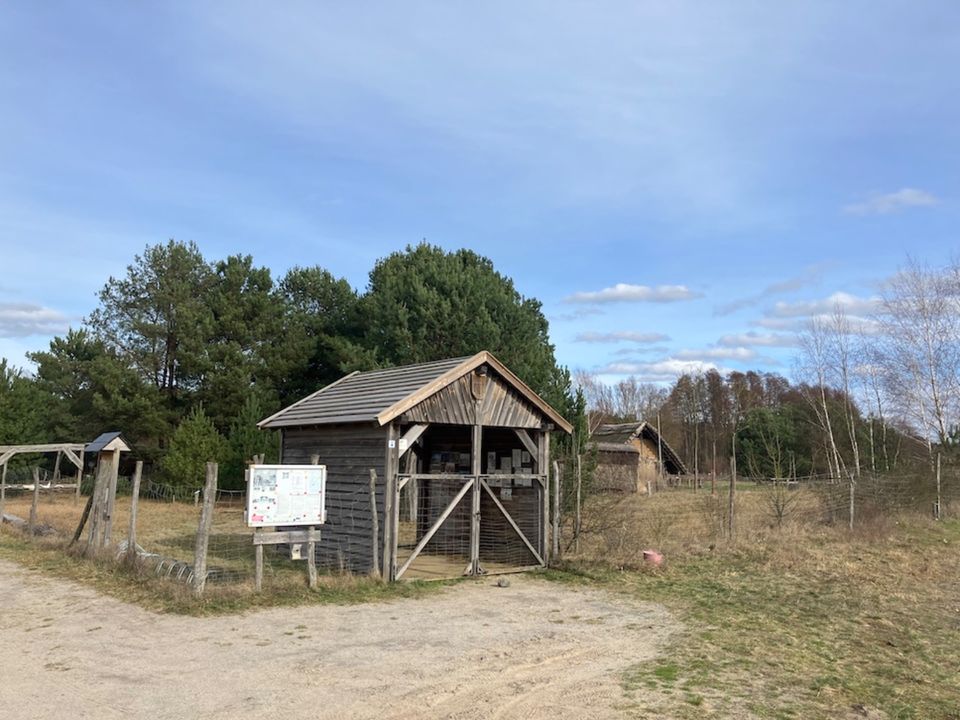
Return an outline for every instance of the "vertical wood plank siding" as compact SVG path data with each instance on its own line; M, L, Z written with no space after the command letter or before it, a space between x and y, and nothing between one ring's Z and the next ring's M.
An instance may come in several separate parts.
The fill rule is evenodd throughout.
M377 509L379 526L383 528L386 430L367 423L358 424L326 425L307 428L285 428L283 433L282 454L284 464L309 464L313 454L319 455L319 462L327 467L327 521L321 528L321 540L317 545L317 566L329 569L343 569L359 573L368 573L372 566L372 513L369 498L369 470L376 469L380 481L377 485Z
M496 427L539 428L543 420L542 413L493 372L491 372L488 381L481 409L483 427ZM474 421L474 400L472 392L472 375L467 375L449 385L406 412L403 417L404 422L420 422L462 425L472 425Z

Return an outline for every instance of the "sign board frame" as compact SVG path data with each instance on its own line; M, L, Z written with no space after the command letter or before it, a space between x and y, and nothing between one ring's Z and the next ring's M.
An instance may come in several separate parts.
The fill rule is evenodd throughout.
M317 526L326 522L326 487L327 473L324 465L258 464L249 466L247 470L247 506L245 516L247 526L251 528ZM270 498L274 506L271 513Z

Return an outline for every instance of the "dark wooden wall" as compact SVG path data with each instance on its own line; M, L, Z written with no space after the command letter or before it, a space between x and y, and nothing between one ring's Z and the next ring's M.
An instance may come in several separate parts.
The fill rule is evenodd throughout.
M343 569L361 573L369 572L372 565L372 518L369 495L369 472L372 467L378 473L377 500L380 539L384 538L383 493L385 477L386 429L366 424L324 425L306 428L286 428L283 433L282 459L284 464L310 464L313 453L319 455L319 462L327 467L326 511L328 521L321 527L321 541L317 547L317 565L332 569Z

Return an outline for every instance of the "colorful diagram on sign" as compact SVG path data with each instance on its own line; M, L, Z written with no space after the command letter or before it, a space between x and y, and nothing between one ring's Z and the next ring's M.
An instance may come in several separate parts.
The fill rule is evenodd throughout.
M322 465L253 465L248 469L247 510L247 524L252 527L319 525L325 521L325 501L326 467Z

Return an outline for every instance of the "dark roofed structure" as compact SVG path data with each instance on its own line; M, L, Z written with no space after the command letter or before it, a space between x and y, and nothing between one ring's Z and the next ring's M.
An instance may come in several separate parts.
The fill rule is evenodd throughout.
M375 557L385 578L473 575L543 566L547 561L549 435L555 429L570 433L572 425L488 351L471 356L349 374L260 422L259 427L281 431L281 463L306 465L314 459L327 467L327 518L317 548L317 563L323 566L369 572ZM368 496L371 470L376 476L376 523ZM373 526L379 528L382 548L373 549Z
M89 453L99 453L103 451L110 451L119 450L122 452L129 452L130 448L123 438L119 431L105 432L84 447L84 452Z
M678 455L653 426L646 422L625 423L601 425L591 436L590 443L597 453L597 485L600 489L633 492L649 491L650 485L655 484L660 474L661 456L663 475L682 475L687 473L687 469Z

